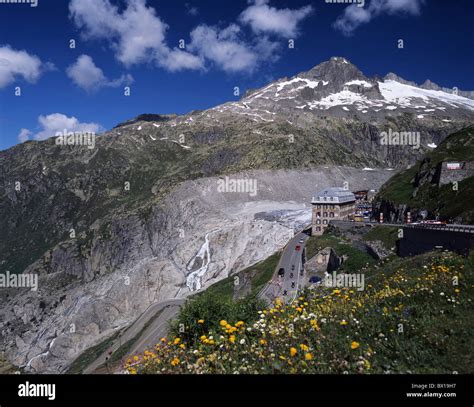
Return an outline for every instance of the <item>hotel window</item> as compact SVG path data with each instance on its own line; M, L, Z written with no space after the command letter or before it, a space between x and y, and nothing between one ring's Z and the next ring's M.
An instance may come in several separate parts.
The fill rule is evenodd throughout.
M334 217L334 212L330 212L329 216L332 218Z
M323 221L324 226L325 225L329 222L325 219Z
M328 216L328 212L324 212L323 215L323 217L327 217Z

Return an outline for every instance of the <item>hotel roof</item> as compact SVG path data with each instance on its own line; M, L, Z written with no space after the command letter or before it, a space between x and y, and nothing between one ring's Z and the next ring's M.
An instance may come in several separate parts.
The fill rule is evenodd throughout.
M341 187L329 187L331 188L326 188L318 192L312 199L313 204L342 203L355 202L356 200L355 195L351 192Z

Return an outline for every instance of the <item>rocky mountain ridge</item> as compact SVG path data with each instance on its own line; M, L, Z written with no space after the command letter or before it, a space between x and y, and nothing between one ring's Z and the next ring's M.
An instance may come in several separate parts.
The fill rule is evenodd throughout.
M345 59L335 58L291 79L282 79L250 93L239 101L229 102L211 109L180 115L144 115L126 122L99 136L93 149L78 145L57 145L54 139L27 142L0 152L0 254L0 272L37 274L40 279L38 292L16 289L0 290L0 347L11 362L29 371L40 372L62 372L78 354L137 318L150 303L187 295L191 290L206 286L269 256L284 245L295 226L295 219L308 217L309 202L316 189L348 182L351 189L378 188L397 170L406 167L449 135L471 123L474 115L470 99L420 89L391 80L385 82L367 78ZM379 140L380 132L389 131L418 131L422 134L420 150L407 146L382 146ZM250 180L256 191L236 192L219 190L220 181L226 176L234 180Z

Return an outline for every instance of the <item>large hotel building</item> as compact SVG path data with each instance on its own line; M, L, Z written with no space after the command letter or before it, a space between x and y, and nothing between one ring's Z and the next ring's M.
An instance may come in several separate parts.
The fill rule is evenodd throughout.
M356 199L353 193L341 187L334 187L324 189L316 194L312 199L312 203L313 207L312 212L312 235L319 235L323 234L324 230L328 225L330 220L344 220L349 218L349 216L355 212L355 205Z

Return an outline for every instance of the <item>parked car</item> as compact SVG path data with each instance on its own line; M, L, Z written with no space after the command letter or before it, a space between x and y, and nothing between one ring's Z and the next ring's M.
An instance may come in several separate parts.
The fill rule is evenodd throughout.
M311 278L310 276L309 282L312 284L318 283L322 281L322 279L320 277L316 276L312 276Z
M278 275L282 277L285 275L285 272L284 268L280 268L278 272Z

